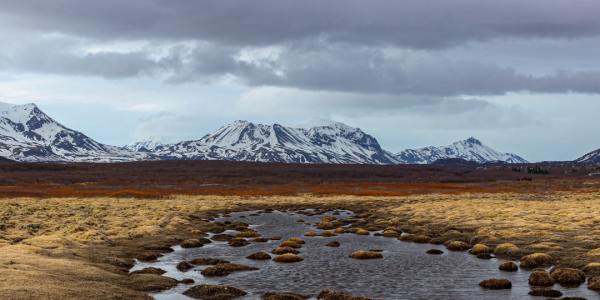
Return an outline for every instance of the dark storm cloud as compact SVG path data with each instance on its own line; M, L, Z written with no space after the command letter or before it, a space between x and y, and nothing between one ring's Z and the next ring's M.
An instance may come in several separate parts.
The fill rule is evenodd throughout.
M600 35L600 2L596 0L510 0L502 1L480 0L375 0L305 1L277 0L244 1L222 0L185 1L149 0L66 0L46 1L20 0L0 2L0 38L4 33L6 46L0 49L0 70L5 70L116 78L155 76L172 83L195 81L208 82L224 78L233 78L250 87L270 86L321 91L340 91L360 94L423 95L438 97L502 95L506 93L524 91L546 93L600 93L600 69L572 70L538 73L520 69L509 60L481 61L480 57L456 57L439 55L452 50L460 53L459 45L475 41L541 38L557 40L567 43L577 38L594 37ZM111 48L112 43L141 42L145 46L124 51ZM98 45L109 45L100 51L87 49Z
M235 45L269 45L314 38L360 45L385 44L413 48L441 48L472 41L481 41L504 37L530 38L534 37L557 38L573 38L600 35L600 3L596 0L452 0L375 0L371 1L355 0L326 1L320 0L263 0L247 1L225 0L127 0L58 0L52 1L20 0L16 1L4 1L0 6L5 22L24 28L45 32L60 32L93 39L186 40L203 40Z

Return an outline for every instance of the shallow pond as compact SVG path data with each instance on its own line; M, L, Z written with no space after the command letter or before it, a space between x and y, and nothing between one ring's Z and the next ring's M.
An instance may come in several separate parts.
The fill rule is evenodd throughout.
M168 272L163 275L178 279L191 278L198 284L224 284L243 289L249 295L239 299L260 299L260 295L269 291L287 291L315 295L322 290L330 289L343 290L358 296L365 296L376 299L543 299L543 297L532 297L528 295L529 287L527 281L530 272L520 270L512 273L499 271L498 266L502 261L497 259L485 260L479 259L465 252L449 252L441 245L419 244L370 235L343 234L335 237L303 237L306 243L300 250L303 262L284 264L271 261L258 261L246 259L247 255L263 250L270 253L281 241L270 241L266 243L254 243L244 247L235 248L228 246L226 242L214 242L200 248L184 249L178 246L174 247L174 252L166 254L155 263L139 263L131 270L137 270L149 267L158 267ZM251 212L235 213L218 221L242 221L248 223L264 237L280 236L284 239L296 236L301 237L303 233L314 228L308 224L298 223L298 218L310 223L318 222L322 215L310 216L275 211L251 216ZM234 273L225 277L205 278L199 272L207 266L199 266L186 272L181 272L175 268L177 263L199 257L214 257L260 268L256 271ZM478 282L491 278L506 278L512 281L513 289L496 291L480 289ZM384 259L356 260L348 257L352 251L382 248ZM192 286L181 284L173 289L152 295L157 299L190 299L181 293ZM568 289L555 285L554 289L561 290L567 296L579 296L598 300L598 294L588 289L583 285L578 288ZM336 249L323 245L334 240L339 241L342 245ZM441 255L431 255L424 253L430 249L439 249L445 252ZM350 216L351 212L341 212L340 218Z

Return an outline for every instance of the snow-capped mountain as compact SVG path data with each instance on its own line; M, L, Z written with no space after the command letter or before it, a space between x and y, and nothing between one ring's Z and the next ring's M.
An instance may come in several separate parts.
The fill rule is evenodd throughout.
M0 158L19 161L107 162L158 159L171 160L176 159L227 160L294 163L372 164L431 163L439 159L457 158L479 162L500 161L510 163L526 163L525 159L513 154L501 153L481 144L481 142L473 138L458 142L446 147L432 147L405 150L395 155L383 149L375 138L359 129L337 122L321 120L304 126L288 127L278 124L268 125L239 121L227 125L197 140L165 144L156 139L140 142L124 147L119 147L102 144L77 131L67 128L54 120L43 112L34 104L15 105L0 103Z
M16 105L0 103L0 157L18 161L74 161L78 162L85 161L95 162L126 161L140 158L140 154L121 148L102 144L77 131L67 128L54 120L44 113L33 103L21 105Z
M599 149L597 150L596 150L586 154L583 156L575 160L575 162L582 163L596 163L596 164L600 163L600 149Z
M376 139L360 130L337 122L331 122L308 128L297 128L287 127L277 124L270 125L256 124L246 121L236 121L217 130L197 140L187 141L171 144L138 143L127 148L149 152L161 159L185 159L228 160L295 163L321 163L392 164L397 163L392 154L382 149Z
M509 153L502 153L482 144L479 140L472 137L465 140L456 142L448 146L433 146L417 149L409 149L402 151L396 155L396 159L402 163L413 164L429 164L441 159L458 158L479 163L494 162L517 163L527 163L527 160L515 154Z

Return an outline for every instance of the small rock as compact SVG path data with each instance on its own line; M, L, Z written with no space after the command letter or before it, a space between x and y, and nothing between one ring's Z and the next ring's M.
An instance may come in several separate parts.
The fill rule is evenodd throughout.
M189 297L197 299L213 300L222 300L233 299L241 297L246 295L247 293L240 289L231 286L221 285L213 285L204 284L195 286L185 291L183 294Z
M442 250L436 249L431 249L425 252L428 254L435 255L440 255L444 253Z
M488 279L479 283L479 286L486 289L500 290L501 289L511 289L512 287L512 282L507 279Z

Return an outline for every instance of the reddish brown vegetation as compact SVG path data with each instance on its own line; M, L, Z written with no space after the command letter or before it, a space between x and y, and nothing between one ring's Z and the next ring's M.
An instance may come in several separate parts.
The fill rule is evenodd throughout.
M148 198L160 198L176 194L191 195L232 195L255 196L311 194L322 195L397 196L428 193L507 192L581 189L592 166L561 166L547 167L551 175L532 175L514 171L512 166L463 167L406 165L392 166L352 165L309 165L216 161L159 161L107 164L92 164L86 163L70 164L22 163L0 164L0 197L45 197L98 196ZM520 180L526 175L534 180Z

